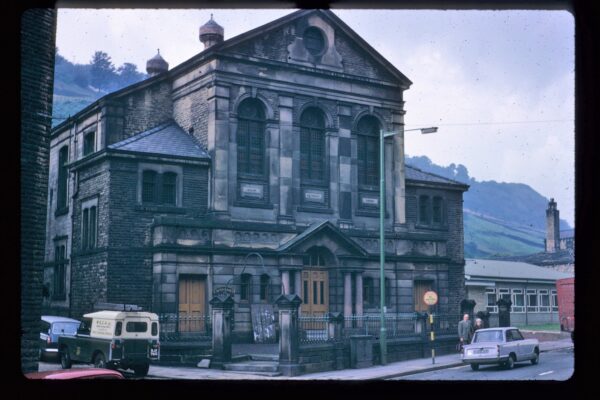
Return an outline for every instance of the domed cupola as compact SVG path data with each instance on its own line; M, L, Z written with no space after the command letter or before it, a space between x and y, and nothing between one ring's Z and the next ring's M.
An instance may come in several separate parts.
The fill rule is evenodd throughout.
M199 28L199 37L200 41L204 44L204 49L207 49L212 46L219 43L223 42L224 38L224 28L217 23L213 20L213 16L211 13L211 19L206 23Z
M159 48L156 55L147 61L146 68L147 73L152 77L161 73L168 71L169 64L163 59L160 53Z

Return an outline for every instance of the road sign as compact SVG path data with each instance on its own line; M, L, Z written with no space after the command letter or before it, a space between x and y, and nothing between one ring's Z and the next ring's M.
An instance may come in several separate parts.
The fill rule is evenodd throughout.
M434 291L428 291L424 294L423 299L426 305L432 306L438 303L438 297L436 292Z

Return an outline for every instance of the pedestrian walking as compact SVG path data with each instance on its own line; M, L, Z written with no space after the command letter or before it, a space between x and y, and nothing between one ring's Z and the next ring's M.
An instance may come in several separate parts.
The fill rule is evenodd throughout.
M469 314L465 313L462 320L458 324L458 334L460 342L459 341L458 348L459 352L462 352L462 348L464 344L469 344L472 335L473 327L471 322L469 319Z
M475 321L475 323L472 330L471 338L469 342L472 340L475 332L480 329L483 329L484 327L482 319L478 318L476 318Z

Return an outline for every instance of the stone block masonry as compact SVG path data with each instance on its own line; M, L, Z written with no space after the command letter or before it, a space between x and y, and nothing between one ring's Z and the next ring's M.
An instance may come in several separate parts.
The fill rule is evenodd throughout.
M37 370L40 322L42 299L43 271L48 184L49 142L51 123L55 49L56 19L56 10L48 9L30 9L21 14L21 93L21 150L20 154L21 188L20 192L21 206L20 213L21 239L20 243L21 267L21 325L21 368L24 373Z

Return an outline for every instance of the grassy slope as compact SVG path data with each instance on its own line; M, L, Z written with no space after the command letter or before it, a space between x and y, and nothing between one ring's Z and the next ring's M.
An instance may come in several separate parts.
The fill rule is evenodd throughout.
M464 223L465 257L469 258L496 255L525 255L535 253L543 250L543 245L544 233L536 230L523 227L509 226L501 221L488 219L480 216L465 212L464 217Z

